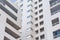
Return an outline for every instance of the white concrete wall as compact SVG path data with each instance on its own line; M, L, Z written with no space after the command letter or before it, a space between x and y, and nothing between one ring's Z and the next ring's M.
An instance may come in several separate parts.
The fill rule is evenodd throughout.
M31 34L31 31L27 31L28 28L32 26L29 24L28 26L27 21L28 23L31 19L32 18L28 18L26 17L32 13L28 13L27 10L31 8L26 7L32 2L26 2L29 0L23 0L23 2L22 2L19 0L18 1L18 6L21 8L20 9L20 11L21 11L22 8L23 10L24 11L19 13L23 14L22 15L22 26L21 33L22 31L21 38L23 40L31 40L31 38L27 38L27 36ZM23 5L23 7L21 7L20 6L22 3Z
M17 18L17 21L16 21L6 13L2 10L0 8L0 40L4 40L4 36L5 36L11 40L18 40L20 39L16 39L7 33L5 31L5 27L7 27L14 32L20 36L20 34L19 30L17 30L7 23L6 22L7 17L8 18L13 22L20 27L21 27L21 25L20 21L21 23L20 18L20 13L18 13L20 12L16 13L6 5L4 7L14 14ZM18 7L14 6L15 5L10 2L15 8L20 9Z
M35 40L36 37L39 37L39 40L41 40L40 37L40 35L44 34L45 35L45 39L42 40L60 40L60 37L59 37L55 39L53 37L53 31L58 30L56 29L60 29L59 25L60 27L60 24L56 25L57 26L52 26L52 21L51 20L55 18L59 17L59 21L60 19L60 12L55 14L56 15L51 16L50 8L50 4L49 1L51 0L41 0L43 1L37 4L38 5L42 3L43 5L40 9L43 8L43 12L39 14L39 12L37 16L34 15L34 17L38 17L39 15L43 14L43 19L41 19L41 20L36 22L34 20L34 23L37 23L38 22L38 23L43 20L44 22L45 23L41 26L38 26L36 29L35 27L32 29L37 30L38 28L39 32L39 33L34 35L34 40ZM44 27L44 32L40 33L40 28L43 27ZM36 10L37 12L39 9L39 8ZM34 8L36 6L35 4ZM36 1L37 1L38 0L36 0Z

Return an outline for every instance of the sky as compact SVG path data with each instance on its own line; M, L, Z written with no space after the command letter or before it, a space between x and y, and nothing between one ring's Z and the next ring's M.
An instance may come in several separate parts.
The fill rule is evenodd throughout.
M17 0L12 0L10 1L15 2Z

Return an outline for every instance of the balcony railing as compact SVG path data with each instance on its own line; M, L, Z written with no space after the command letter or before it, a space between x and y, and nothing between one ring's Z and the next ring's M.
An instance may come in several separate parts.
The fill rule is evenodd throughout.
M1 9L5 12L15 20L17 20L17 18L14 14L13 16L13 13L12 13L2 5L0 3L0 9Z
M10 35L16 39L20 37L19 35L13 32L13 31L6 27L5 29L5 33L6 32Z
M12 5L7 1L5 0L2 1L14 11L17 13L18 10Z
M8 38L4 36L4 40L11 40L9 39Z
M21 28L18 26L10 20L7 18L6 22L10 25L17 30L19 30Z

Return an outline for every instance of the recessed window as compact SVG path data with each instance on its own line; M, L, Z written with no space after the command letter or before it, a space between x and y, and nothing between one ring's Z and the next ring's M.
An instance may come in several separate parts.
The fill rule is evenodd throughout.
M41 40L45 38L45 35L44 34L40 36Z
M37 21L38 19L38 17L34 19Z
M37 9L37 6L34 8Z
M31 21L27 22L27 24L34 24L32 23L34 22Z
M19 10L12 5L12 4L5 0L5 1L2 2L4 3L9 7L15 12L17 13L18 11Z
M28 15L27 18L33 18L33 16L32 15Z
M42 0L39 0L40 3Z
M44 31L44 27L42 27L41 29L40 27L40 32L43 32Z
M30 12L34 12L32 11L34 10L30 9L26 11L29 13Z
M17 30L19 30L21 28L9 19L7 17L6 21L8 24Z
M20 40L22 40L21 38Z
M38 30L36 30L35 33L38 34Z
M23 12L23 9L21 9L21 12Z
M32 2L32 0L27 0L27 2Z
M10 39L4 36L4 40L10 40Z
M30 4L26 7L34 7L32 6L34 5Z
M52 26L56 26L55 25L59 24L59 18L56 18L52 20Z
M37 27L38 27L38 23L34 25L36 26Z
M39 12L35 12L35 15L39 14L37 13Z
M39 19L42 19L43 17L43 15L41 15L40 14Z
M23 0L20 0L20 2L23 2Z
M55 38L60 37L60 29L53 32L53 37Z
M39 40L39 37L36 37L36 40Z
M30 27L26 29L28 30L27 31L33 30L34 29Z
M23 7L23 4L21 4L20 7Z
M26 38L28 38L32 37L33 39L33 35L29 34L31 35L27 35Z
M42 21L41 20L40 25L43 25L44 22Z
M17 17L11 12L3 6L1 4L0 8L11 17L15 20L17 21ZM14 8L14 10L15 10L15 9Z
M39 12L40 13L44 10L42 9L40 9Z
M41 5L40 3L39 8L42 7L42 3Z
M21 37L10 29L6 27L5 30L6 34L7 33L16 39Z
M37 4L37 1L34 3Z

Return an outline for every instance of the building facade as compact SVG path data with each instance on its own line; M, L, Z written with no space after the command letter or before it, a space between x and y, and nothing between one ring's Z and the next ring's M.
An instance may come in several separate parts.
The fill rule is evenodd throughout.
M35 30L34 39L35 40L60 40L60 26L59 28L60 24L60 20L59 22L60 18L60 9L59 11L60 5L60 0L34 0L34 6L33 4L34 8L34 14L33 12L34 16L33 15L34 19L33 17L34 21L34 23L33 21L34 25L33 28L34 26L33 30Z
M60 18L60 9L59 11L60 7L60 0L18 0L18 6L22 9L20 9L22 16L22 31L21 29L22 33L21 36L23 37L20 39L25 40L60 40L60 24L59 26L60 20L59 22Z
M19 8L13 4L13 3L8 0L0 0L0 40L20 40L20 32L19 31L21 28L20 23L21 25L20 21L21 23L20 18L20 14L18 10Z
M31 19L32 19L31 13L33 13L32 8L32 0L17 0L17 4L20 8L20 12L22 16L22 21L21 19L22 25L21 32L22 32L21 36L21 40L32 40L32 34L31 36L32 32L31 34L32 30L31 32L32 27L31 29L32 25L31 27L32 23Z

